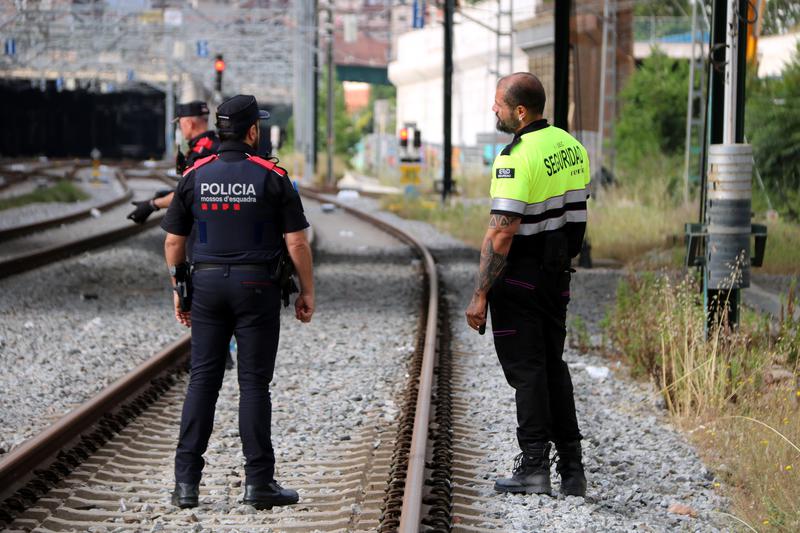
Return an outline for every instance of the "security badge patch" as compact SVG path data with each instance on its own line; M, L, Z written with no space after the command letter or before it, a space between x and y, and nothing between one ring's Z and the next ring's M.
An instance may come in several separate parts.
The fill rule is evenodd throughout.
M496 168L496 179L513 179L515 170L514 168Z

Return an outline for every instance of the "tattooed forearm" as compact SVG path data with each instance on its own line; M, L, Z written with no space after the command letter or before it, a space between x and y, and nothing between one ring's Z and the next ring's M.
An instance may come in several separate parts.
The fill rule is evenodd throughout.
M489 228L494 229L504 229L510 226L517 217L499 214L491 214L489 222Z
M507 255L495 252L491 238L487 239L486 244L481 253L480 263L476 287L476 292L487 293L494 283L499 277L506 265L506 261Z

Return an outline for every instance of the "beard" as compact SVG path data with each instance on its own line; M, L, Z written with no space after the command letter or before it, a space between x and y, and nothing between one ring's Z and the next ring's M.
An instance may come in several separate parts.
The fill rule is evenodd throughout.
M503 121L500 117L496 115L497 119L496 124L496 129L501 132L506 133L514 133L518 128L520 124L520 120L512 116L507 121Z

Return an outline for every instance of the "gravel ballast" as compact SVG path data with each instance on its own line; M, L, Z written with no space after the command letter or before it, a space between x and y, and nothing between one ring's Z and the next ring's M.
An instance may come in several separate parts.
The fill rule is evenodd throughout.
M442 264L441 271L449 300L453 333L452 350L466 355L454 357L454 365L466 364L470 370L460 388L469 392L471 409L467 417L479 433L485 458L484 482L475 486L486 498L481 507L487 520L486 527L497 527L491 520L501 520L503 531L723 531L731 528L719 511L725 511L727 503L714 488L715 478L705 467L688 441L670 422L652 386L630 380L625 368L597 354L582 355L568 348L565 355L572 374L589 484L588 498L509 495L497 495L492 488L495 478L508 476L518 451L515 434L516 422L513 390L506 382L494 350L490 327L485 336L480 336L466 325L464 313L473 289L477 263L477 253L422 222L404 220L389 213L379 212L379 216L401 227L430 246ZM625 272L603 269L580 271L573 275L568 322L579 316L585 323L590 333L597 334L608 305L613 305L617 283ZM379 203L371 199L361 198L351 203L360 208L376 211ZM686 505L696 517L675 513L674 503ZM608 376L601 380L590 376L597 369L608 369ZM558 491L558 477L553 467L554 490Z
M89 195L89 199L77 202L68 203L56 202L34 203L0 211L0 230L4 230L78 213L112 201L121 197L125 192L122 185L116 177L112 168L101 166L100 173L103 181L91 181L91 168L85 168L78 171L76 178L75 185ZM18 194L26 192L22 184Z
M657 396L650 385L630 381L625 369L598 355L582 355L568 348L565 354L572 376L579 421L583 435L584 458L589 484L587 498L510 495L495 494L492 484L497 477L508 477L518 450L515 437L516 422L513 390L506 382L494 351L490 327L483 337L467 327L463 314L471 296L476 265L469 263L452 263L442 268L450 300L454 335L453 349L457 354L454 364L468 366L460 388L468 392L470 409L467 415L477 429L484 454L482 476L486 482L474 485L485 498L485 517L504 521L504 531L668 531L672 530L717 531L728 529L721 526L718 511L725 509L725 501L713 490L714 476L704 466L688 442L669 422L666 411L657 407ZM570 314L587 317L600 313L597 296L612 288L616 277L607 272L582 271L573 275ZM684 504L697 513L696 519L668 511L674 504ZM592 377L600 369L608 369L608 376L603 379ZM554 491L558 490L558 477L553 466Z
M485 455L476 489L486 496L481 510L489 525L500 519L503 531L725 531L716 512L726 507L713 488L714 480L683 436L673 428L650 386L628 380L625 371L598 355L580 355L569 350L565 356L571 368L584 443L589 491L587 499L539 496L498 495L491 490L494 478L508 475L516 452L513 391L506 383L493 348L489 329L483 338L467 327L462 316L472 289L477 261L476 253L424 223L405 221L390 214L378 213L430 245L442 262L441 270L450 305L455 364L468 366L460 388L469 392L470 417ZM163 232L154 229L121 245L2 281L0 358L7 369L0 376L0 421L4 451L46 427L45 416L57 417L186 331L174 322L162 253ZM377 416L387 424L398 415L397 397L413 342L420 297L418 263L400 256L394 264L344 260L341 243L336 243L336 263L317 265L317 312L311 324L301 324L285 313L273 388L273 426L279 478L288 486L308 479L309 473L289 465L322 457L331 443L345 441L355 428ZM236 417L237 390L234 372L228 372L221 392L215 431L209 450L209 474L242 469ZM570 316L581 316L595 332L604 304L610 303L619 276L612 271L580 272L574 276ZM221 515L242 511L237 505L240 489L234 487L237 476L213 480L225 486L234 483L225 499L214 493L203 498L205 509ZM154 509L148 526L172 527L192 513L169 510L165 491L164 506ZM694 518L669 511L675 503L685 504L697 514ZM588 367L609 367L610 373L602 380L591 376ZM153 474L159 484L171 481L169 465ZM284 511L254 514L253 522L269 525L269 518ZM360 199L358 205L377 209L375 201ZM311 473L317 478L337 475L334 471ZM201 525L213 528L200 513Z
M36 434L54 420L101 390L185 332L172 316L169 281L163 257L163 230L153 229L114 247L83 255L0 281L0 357L3 367L0 377L0 446L3 454Z

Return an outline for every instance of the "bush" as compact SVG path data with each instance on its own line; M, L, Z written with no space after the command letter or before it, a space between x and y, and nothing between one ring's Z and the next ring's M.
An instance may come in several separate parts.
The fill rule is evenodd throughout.
M48 202L59 203L72 203L90 199L89 195L71 182L66 180L59 180L54 185L44 188L35 190L26 194L0 199L0 210L18 207L33 203L44 203Z
M681 154L684 148L688 81L688 62L675 60L656 49L631 76L619 94L621 110L615 129L615 144L621 177L630 182L640 179L650 180L663 176L642 174L642 165L660 157ZM682 174L682 165L675 167L675 177Z
M724 483L715 482L714 486L726 492L732 502L732 525L738 527L745 522L753 532L757 530L800 531L800 481L797 470L800 466L800 424L797 417L800 404L800 384L797 365L800 342L800 322L792 317L794 287L786 303L787 309L776 333L768 318L746 312L735 334L715 327L706 341L705 317L697 283L690 278L678 280L652 274L637 276L631 275L619 285L617 302L607 321L608 332L615 345L631 363L634 374L649 377L656 383L676 421L685 428L715 477Z
M777 200L777 207L796 220L800 217L798 209L800 202L800 147L800 43L792 60L785 68L781 78L759 80L750 78L747 90L747 100L745 125L749 142L753 145L755 160L766 187Z

